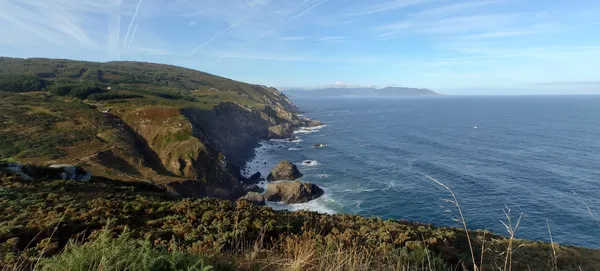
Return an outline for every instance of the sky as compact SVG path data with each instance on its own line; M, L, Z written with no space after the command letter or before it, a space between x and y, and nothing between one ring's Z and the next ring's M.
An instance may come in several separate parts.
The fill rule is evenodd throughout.
M130 60L163 63L187 67L247 82L283 88L312 88L335 84L353 86L399 86L428 88L447 94L600 94L600 0L356 0L0 0L0 55L15 57L38 57L61 58L95 61Z

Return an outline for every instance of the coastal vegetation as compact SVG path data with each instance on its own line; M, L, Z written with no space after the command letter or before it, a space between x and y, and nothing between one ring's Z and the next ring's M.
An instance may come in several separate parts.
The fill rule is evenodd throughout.
M133 270L151 270L151 266L167 266L166 270L464 270L473 270L472 261L481 270L596 270L600 265L600 251L578 247L514 239L478 230L468 231L474 256L470 252L467 236L463 229L439 227L411 222L362 217L355 215L328 215L305 211L292 212L278 211L241 201L235 202L213 198L191 199L179 198L158 187L146 183L122 182L96 178L89 182L73 181L23 181L5 174L0 184L0 263L8 270L89 270L93 269L112 270L109 266L131 266ZM508 247L515 248L508 259L506 253ZM506 259L510 260L510 268L504 268Z

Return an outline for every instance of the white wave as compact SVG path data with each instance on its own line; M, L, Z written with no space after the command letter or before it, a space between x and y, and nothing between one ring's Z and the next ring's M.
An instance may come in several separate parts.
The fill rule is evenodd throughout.
M327 174L319 174L319 177L322 178L327 178L330 176Z
M326 206L330 203L335 202L325 194L319 198L306 203L292 204L286 204L282 202L267 202L266 205L276 210L291 210L289 211L307 210L317 212L319 213L334 214L337 212Z
M383 190L378 188L359 188L357 189L346 189L341 192L348 192L357 193L368 192L383 191L389 189L387 188Z
M290 148L287 150L292 151L299 151L303 149L301 148Z
M306 160L302 162L302 165L307 166L315 166L319 164L316 160Z
M268 174L275 165L276 160L272 158L270 152L282 145L277 144L273 144L268 141L264 141L259 143L259 147L255 148L255 154L254 158L250 161L246 163L245 167L241 171L242 175L247 178L249 177L258 171L264 176L267 176Z
M321 130L323 128L327 126L325 125L319 125L321 126L307 127L302 127L292 133L296 134L308 134L317 132Z
M288 142L295 143L299 143L304 141L301 139L297 139L295 140L290 141Z

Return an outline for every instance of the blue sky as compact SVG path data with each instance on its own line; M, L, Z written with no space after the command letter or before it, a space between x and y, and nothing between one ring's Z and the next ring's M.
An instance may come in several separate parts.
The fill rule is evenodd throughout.
M19 57L44 57L78 59L95 61L130 60L157 62L188 67L243 81L278 87L313 87L333 84L424 87L450 94L495 94L600 93L600 0L477 0L155 0L0 0L0 55Z

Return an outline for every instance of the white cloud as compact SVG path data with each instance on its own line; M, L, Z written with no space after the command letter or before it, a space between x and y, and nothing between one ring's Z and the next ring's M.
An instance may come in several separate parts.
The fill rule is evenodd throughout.
M198 24L198 22L194 20L195 21L191 21L187 24L190 26L194 26Z

